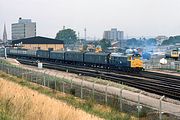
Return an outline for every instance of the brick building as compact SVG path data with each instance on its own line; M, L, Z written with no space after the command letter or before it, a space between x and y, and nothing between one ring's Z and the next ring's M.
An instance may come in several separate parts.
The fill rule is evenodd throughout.
M13 46L19 46L25 49L38 50L36 49L46 50L51 49L55 51L59 51L64 49L64 44L62 40L60 40L49 38L37 36L38 37L25 38L23 39L13 40L12 43Z

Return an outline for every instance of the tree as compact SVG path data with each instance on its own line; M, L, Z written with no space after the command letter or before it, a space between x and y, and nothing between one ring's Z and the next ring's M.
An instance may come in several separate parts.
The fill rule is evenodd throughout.
M86 51L88 47L87 43L86 45L85 43L83 46L83 51Z
M175 45L176 43L180 43L180 36L176 36L172 37L172 36L168 38L170 39L163 41L162 45Z
M99 41L99 44L103 50L105 50L109 47L111 47L111 43L110 40L104 39L103 39Z
M77 40L77 36L75 31L71 29L62 29L64 30L60 30L56 35L56 39L63 40L65 44L74 44Z
M142 40L137 39L135 38L131 38L133 39L128 39L127 42L127 46L138 47L143 46L144 45L144 41Z
M146 45L149 46L155 46L157 44L157 40L153 38L149 38L151 39L146 40Z

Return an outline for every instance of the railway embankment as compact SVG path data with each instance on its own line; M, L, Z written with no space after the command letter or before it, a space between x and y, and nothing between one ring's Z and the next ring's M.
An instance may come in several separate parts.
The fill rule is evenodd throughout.
M69 73L53 70L46 69L42 69L40 70L35 67L24 65L18 64L20 63L15 62L15 64L27 70L27 69L33 71L37 73L40 72L40 73L47 74L51 76L73 81L73 85L77 84L78 85L82 85L82 80L83 82L83 90L86 86L87 89L88 87L91 91L93 86L95 90L103 94L101 98L98 98L105 100L105 102L115 102L112 104L115 104L117 102L115 98L114 101L111 100L113 99L109 99L109 95L113 95L117 96L121 94L119 93L122 93L122 101L127 104L123 104L123 109L131 109L124 105L130 104L132 105L134 109L138 109L135 107L137 107L139 98L140 98L140 106L141 104L144 108L146 105L146 107L154 109L155 110L148 113L149 114L154 114L158 113L159 105L159 99L157 99L161 96L151 97L147 96L145 92L139 94L140 91L138 89L134 89L127 87L128 89L123 89L121 88L126 86L116 86L116 84L108 82L108 84L107 85L104 81L102 85L100 81L96 82L98 83L87 80L92 78L88 77L80 76L70 73ZM164 113L168 113L173 114L177 116L179 116L180 112L179 108L180 108L179 104L176 104L171 102L163 101L162 104L162 110ZM87 93L84 93L83 96L84 98ZM121 107L121 104L118 104L119 107ZM65 84L64 89L66 89L66 85ZM132 91L128 90L129 89L133 90ZM35 82L37 80L36 78ZM78 92L81 93L81 91ZM137 110L133 110L136 111L138 111ZM26 72L25 70L24 73ZM26 77L28 76L23 76Z
M0 73L0 77L4 77L0 79L0 119L3 120L54 120L58 120L56 119L65 120L74 120L75 117L76 119L77 120L83 120L81 119L88 120L103 120L103 119L87 113L82 110L76 108L71 106L66 103L53 98L46 95L41 94L39 90L44 88L38 88L38 86L34 85L27 85L26 83L22 85L21 79L17 79L9 76L3 73ZM58 96L63 98L65 95L61 93L56 93L57 95ZM46 93L50 95L51 94L53 95L50 91L46 90ZM27 88L32 86L34 90ZM21 85L16 83L21 82ZM39 91L35 91L35 89L38 89Z
M130 114L114 111L114 109L113 108L103 105L92 102L94 101L88 100L84 100L73 96L69 94L65 94L61 92L55 91L46 87L36 84L27 82L20 78L15 77L1 72L0 75L0 119L7 120L17 120L21 119L26 120L58 120L56 119L65 120L101 120L105 119L109 120L109 119L113 120L122 119L130 120L131 119L135 120L138 118Z

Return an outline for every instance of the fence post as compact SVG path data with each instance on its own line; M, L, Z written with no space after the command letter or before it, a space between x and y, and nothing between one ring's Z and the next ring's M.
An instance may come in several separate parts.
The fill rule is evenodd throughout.
M57 81L56 78L58 77L56 77L58 73L56 73L54 77L55 79L55 90L57 90Z
M64 81L62 81L63 87L63 93L65 93L64 90Z
M0 60L0 71L2 68L1 64L2 65L1 61Z
M9 74L9 68L7 68L7 74Z
M55 88L54 88L56 91L56 85L57 87L56 82L56 78L54 79L54 83L55 87L54 85Z
M65 79L65 75L63 75L63 81Z
M107 105L107 101L108 97L107 99L108 95L107 91L109 84L109 82L106 86L105 93L105 102Z
M73 83L73 80L71 78L71 86L70 86L72 90Z
M23 78L24 77L23 79L27 80L26 79L27 70L24 70L23 76L24 74Z
M2 61L0 61L0 67L1 65L0 69L2 70Z
M50 77L49 76L50 70L47 74L48 76L47 83L48 81L47 85L49 88L49 83Z
M20 71L20 67L18 67L18 72L20 78L21 76Z
M139 120L140 114L140 112L142 108L142 106L140 106L140 95L142 94L142 90L138 95L138 104L137 108L138 110L138 120Z
M1 63L1 69L3 72L3 63Z
M46 86L46 78L44 74L43 81L43 85Z
M48 79L48 88L49 86L49 80L51 79Z
M123 86L121 89L120 87L120 93L119 97L120 103L120 110L122 113L122 92L124 88Z
M25 78L26 80L26 70L24 70L22 74L24 80Z
M38 78L37 73L36 75L36 84L38 80Z
M33 73L31 73L30 75L30 79L31 83L33 78L32 77Z
M29 71L27 70L26 69L25 77L26 81L28 79L28 75Z
M17 76L17 69L15 65L14 67L13 74Z
M160 101L159 108L159 119L162 120L162 100L163 100L165 96L163 95L160 99L159 103Z
M83 97L83 79L81 82L81 100Z
M2 70L4 73L4 63L2 63Z
M21 74L20 72L22 78L23 72L21 68L20 69Z
M92 89L93 95L93 101L94 99L95 87L95 85L96 81L94 80Z
M21 77L22 81L24 81L24 74L23 72Z
M12 72L12 68L13 67L9 66L9 74L13 75Z

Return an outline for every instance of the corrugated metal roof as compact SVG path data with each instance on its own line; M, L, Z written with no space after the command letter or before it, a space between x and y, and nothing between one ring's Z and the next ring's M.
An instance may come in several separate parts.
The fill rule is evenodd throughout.
M61 40L49 38L38 36L34 37L27 38L15 40L12 41L13 46L15 44L21 44L19 43L26 44L63 44L65 43Z
M111 53L102 53L104 52L100 53L88 52L84 54L91 55L109 55Z
M114 57L127 57L127 55L125 55L122 53L111 53L111 56Z
M51 51L51 53L65 53L65 51Z

